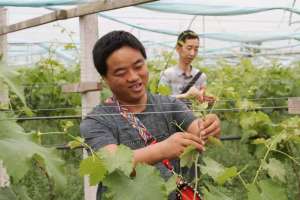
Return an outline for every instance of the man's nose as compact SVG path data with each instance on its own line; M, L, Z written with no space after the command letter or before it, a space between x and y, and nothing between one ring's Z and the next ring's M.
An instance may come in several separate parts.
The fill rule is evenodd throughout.
M197 52L196 50L192 49L190 52L191 57L192 56L196 56Z
M138 73L134 70L130 70L128 76L127 80L130 82L134 82L138 80L139 78L139 77Z

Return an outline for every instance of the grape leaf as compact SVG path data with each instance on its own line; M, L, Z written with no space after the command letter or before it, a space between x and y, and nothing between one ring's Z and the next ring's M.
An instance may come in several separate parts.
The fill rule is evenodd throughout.
M3 163L6 168L9 175L12 176L14 181L19 181L26 173L30 167L29 163L31 159L36 159L39 163L43 163L42 165L48 173L51 178L54 178L56 185L56 189L63 189L66 185L66 181L65 177L62 173L60 168L63 162L55 153L53 149L43 147L33 142L31 136L25 133L23 129L16 122L12 121L4 120L6 117L5 115L0 113L0 159L3 160Z
M84 139L80 137L78 137L78 136L74 138L77 140L70 141L68 144L68 146L72 149L79 147L83 146L82 145L83 142L84 144Z
M177 186L176 181L177 183L177 177L175 176L173 176L169 178L165 185L166 185L166 192L168 195L172 192L176 190Z
M81 176L88 175L89 175L90 186L91 185L95 185L97 184L104 179L105 175L107 171L102 160L98 156L94 155L96 156L90 156L85 159L81 161L80 166L79 172Z
M0 186L0 199L3 200L17 200L17 198L15 194L10 187L1 188Z
M283 182L285 182L286 171L285 170L284 166L281 162L274 158L271 158L269 161L269 163L264 162L262 165L263 169L267 170L269 175L273 178L275 177L279 180Z
M231 200L233 199L229 197L225 195L225 194L220 191L215 187L211 185L208 186L209 190L209 192L206 188L204 191L205 200Z
M108 194L105 196L109 196L116 200L130 200L137 199L150 200L155 199L159 200L163 199L167 199L167 191L165 183L160 175L159 171L152 166L139 164L136 168L136 176L132 179L128 177L121 171L117 170L110 174L104 179L103 184L108 187Z
M247 185L247 189L248 191L247 196L248 194L248 200L273 200L275 199L286 200L288 199L287 196L285 189L279 184L271 180L260 180L257 185L252 185L254 184Z
M100 155L104 162L104 164L109 173L110 173L118 169L122 171L128 176L130 175L133 169L133 151L129 148L123 145L119 145L117 151L114 153L113 154L108 152L104 149L100 150Z
M213 178L215 180L216 180L220 173L221 174L224 170L224 166L223 166L219 163L208 157L204 157L203 160L206 166L201 165L201 170L203 174L207 174Z
M221 185L223 185L225 182L238 175L237 168L235 167L231 167L229 168L225 168L225 170L220 174L219 175L216 179L216 182Z
M197 156L199 153L194 146L188 146L180 156L180 166L184 167L186 166L191 167L195 161Z
M235 167L226 168L222 165L219 163L208 157L204 157L203 160L206 166L201 166L200 168L203 174L207 174L213 178L218 184L223 185L225 182L238 175L237 168Z
M217 146L218 147L223 147L223 145L220 139L217 138L212 136L209 136L208 139L208 144Z
M171 94L171 90L170 87L169 87L166 85L159 85L158 88L158 93L162 95L165 95L166 96Z

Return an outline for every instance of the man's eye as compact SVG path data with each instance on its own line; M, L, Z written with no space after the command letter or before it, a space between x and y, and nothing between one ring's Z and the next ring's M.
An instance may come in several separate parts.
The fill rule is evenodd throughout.
M121 76L125 74L125 71L123 70L119 71L118 71L114 74L117 76Z

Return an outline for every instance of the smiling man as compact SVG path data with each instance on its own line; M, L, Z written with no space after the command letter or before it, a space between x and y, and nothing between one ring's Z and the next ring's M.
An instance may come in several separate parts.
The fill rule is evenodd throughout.
M146 163L155 165L160 171L162 177L166 179L173 174L160 162L165 159L169 159L177 172L180 167L178 158L189 145L196 147L199 151L203 151L205 140L208 136L219 136L220 132L220 122L216 115L209 115L202 119L197 119L187 108L183 103L172 97L154 95L146 91L148 79L148 70L146 60L147 56L144 47L139 40L129 33L124 31L113 31L100 38L95 45L93 51L93 57L95 66L98 72L107 83L113 94L113 98L108 102L103 105L98 105L82 122L80 127L82 136L85 138L86 143L96 150L104 148L113 153L121 143L134 150L134 163ZM100 199L103 191L99 187L97 199ZM171 122L175 122L180 125L182 129L180 129ZM185 129L185 133L180 131Z
M192 97L196 97L202 103L205 99L206 78L206 74L201 72L197 69L192 67L191 63L195 59L198 54L198 50L200 45L199 36L195 32L190 30L186 30L181 33L178 37L176 47L176 51L179 57L178 65L169 68L162 72L160 80L159 85L163 85L168 86L171 90L171 95L179 99L186 99Z

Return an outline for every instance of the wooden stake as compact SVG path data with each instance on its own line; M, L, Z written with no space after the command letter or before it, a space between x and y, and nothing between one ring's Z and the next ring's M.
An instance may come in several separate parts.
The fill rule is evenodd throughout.
M300 97L292 97L288 98L288 113L291 114L300 114Z
M99 82L100 77L94 66L92 56L92 49L98 38L98 18L95 14L91 15L83 16L79 18L80 26L80 36L81 66L81 82L86 82L90 81L95 82ZM93 107L100 103L100 91L89 91L82 94L82 117L86 116L91 110ZM89 179L86 175L84 178L84 200L96 200L96 195L97 187L93 186L93 187L89 186ZM84 149L84 157L87 157L87 153Z
M0 81L0 85L1 83L0 90L0 110L6 107L8 107L9 102L8 93L8 88ZM7 36L5 35L1 36L0 37L0 51L2 64L4 65L6 64L7 54ZM2 160L0 160L0 187L4 187L9 186L9 178L5 169L2 163ZM0 7L0 26L3 26L7 25L7 9Z

